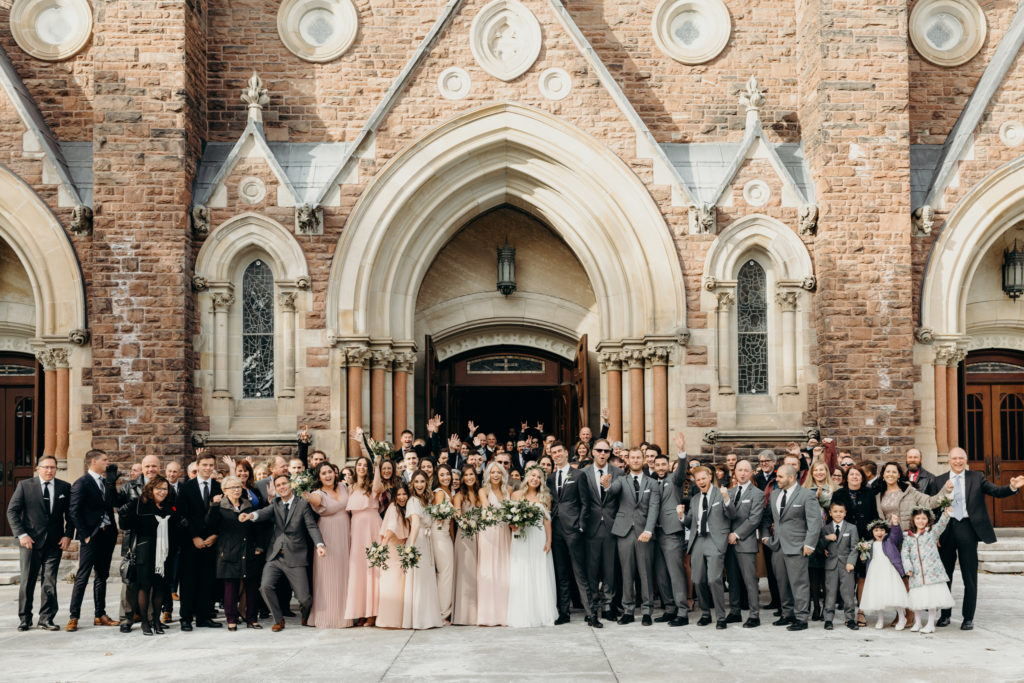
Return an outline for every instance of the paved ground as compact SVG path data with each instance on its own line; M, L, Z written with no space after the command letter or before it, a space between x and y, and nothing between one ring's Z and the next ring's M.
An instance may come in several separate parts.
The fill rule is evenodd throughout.
M698 676L702 681L775 679L840 681L866 677L894 681L1024 681L1024 575L982 575L978 614L974 632L960 632L957 614L953 625L930 636L867 628L854 633L840 626L828 633L816 622L805 632L794 634L768 624L749 631L732 624L725 632L710 627L620 626L610 624L598 631L585 626L577 613L570 625L543 629L453 627L419 632L354 629L327 631L301 627L291 620L283 633L270 633L268 620L262 632L200 629L183 634L174 625L166 636L143 637L137 626L129 636L87 622L78 633L17 632L17 586L0 586L0 679L25 681L80 680L235 680L248 682L277 680L410 681L556 680L560 681L675 681ZM59 623L65 623L71 586L61 582ZM108 587L115 606L120 585ZM91 602L87 602L83 614L92 615Z

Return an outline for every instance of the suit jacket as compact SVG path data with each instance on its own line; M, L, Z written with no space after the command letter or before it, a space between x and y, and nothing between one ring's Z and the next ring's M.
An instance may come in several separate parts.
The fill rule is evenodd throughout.
M732 527L731 520L735 517L737 510L733 505L727 504L718 488L711 486L707 494L709 511L708 516L708 536L717 551L724 554L728 545L727 539ZM690 537L686 552L691 552L700 532L700 517L698 510L703 495L698 489L690 499L690 504L687 508L683 524L690 529Z
M257 512L256 523L273 524L273 528L267 548L267 561L272 560L283 554L284 563L290 567L308 567L308 538L312 538L316 545L320 545L324 542L311 507L305 500L293 495L291 499L291 509L287 517L285 512L286 506L283 500L279 497L268 507Z
M995 543L997 539L990 519L985 498L986 494L999 499L1011 496L1015 493L1009 485L999 486L989 482L982 472L976 471L965 471L964 488L965 501L968 519L981 541L987 544ZM950 471L934 477L927 492L932 495L936 494L943 490L950 477ZM951 501L954 494L950 492L949 496ZM948 531L942 535L948 537Z
M552 494L552 519L553 531L558 531L565 535L582 532L583 508L580 491L580 482L582 475L579 471L570 467L560 493L557 489L557 469L548 476L547 485Z
M816 548L818 543L822 520L821 509L814 492L797 484L789 492L784 510L780 513L778 509L778 500L784 491L777 489L771 493L769 504L770 514L763 515L762 526L762 537L770 537L769 546L774 552L781 549L784 554L789 555L801 554L804 546Z
M607 496L617 499L618 505L612 529L613 536L626 537L633 533L638 535L644 532L654 533L659 517L661 499L660 488L656 479L641 473L639 485L640 498L638 502L635 496L632 474L626 473L611 483Z
M180 493L177 501L179 513L184 521L185 527L183 536L186 540L182 544L182 548L194 548L191 539L200 538L204 539L216 533L214 525L209 522L209 509L213 498L222 492L219 482L212 478L210 485L210 505L204 504L198 477L185 482L180 488Z
M580 477L578 483L581 500L583 506L582 525L585 535L589 538L600 536L605 537L610 535L618 504L617 500L606 491L602 499L595 477L596 468L592 464L579 471ZM623 471L607 463L604 470L611 475L613 481L623 475Z
M679 519L676 508L684 502L684 490L688 475L688 469L685 459L680 459L675 471L669 474L663 479L657 481L660 489L659 516L657 528L663 533L679 533L684 531L683 522Z
M51 481L51 494L52 511L46 509L43 499L41 479L37 476L19 482L11 498L7 512L8 521L16 538L27 533L37 547L41 547L52 541L55 545L61 537L73 538L74 530L69 514L71 487L67 482L56 478Z
M730 501L729 505L735 509L735 514L731 521L731 531L737 534L737 542L734 547L737 552L750 553L758 552L757 532L760 528L764 512L764 492L751 481L746 486L742 496L738 495L739 486L734 486L730 491Z
M844 520L841 535L834 541L827 540L826 536L833 533L833 522L830 520L823 524L819 535L820 545L826 551L825 565L826 571L834 571L841 565L856 565L858 557L857 543L860 539L856 525Z
M770 483L774 482L776 478L776 474L775 470L766 475L760 468L755 473L752 480L761 491L765 491Z
M918 473L918 478L916 482L911 481L911 484L924 493L928 491L933 480L935 479L935 475L923 468L919 468ZM908 473L908 480L909 478L909 471Z
M87 472L72 485L69 513L78 538L82 541L95 535L101 528L105 514L112 525L115 520L113 486L107 486L101 491L92 474Z

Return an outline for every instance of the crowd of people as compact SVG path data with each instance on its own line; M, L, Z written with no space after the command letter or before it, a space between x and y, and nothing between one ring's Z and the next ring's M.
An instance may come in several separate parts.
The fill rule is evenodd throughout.
M37 627L57 631L56 573L62 554L76 537L81 545L66 631L78 630L84 594L92 577L95 625L160 634L177 619L181 631L223 627L258 629L269 616L274 632L285 628L287 616L299 616L306 627L424 629L453 625L533 627L568 623L575 605L592 628L633 623L687 626L691 612L700 613L696 625L760 627L759 556L767 575L773 624L797 632L816 620L832 631L837 612L847 628L857 630L873 615L875 628L885 628L885 612L896 613L895 629L928 633L951 622L953 568L960 562L964 586L961 629L972 629L977 601L977 543L995 541L984 496L1008 497L1024 486L1024 476L998 487L969 467L965 450L951 449L948 472L937 476L922 468L920 451L910 448L903 462L858 461L829 439L785 446L783 457L764 449L754 462L729 453L718 463L687 456L683 434L674 437L674 456L647 442L631 447L607 440L606 412L600 434L583 427L572 446L526 422L506 443L469 422L466 441L455 434L442 444L440 416L428 420L426 440L404 431L395 450L356 431L352 437L362 453L351 465L333 463L325 452L311 449L308 431L300 432L296 458L276 457L265 463L221 458L201 448L188 468L147 455L118 487L120 472L102 450L87 452L88 471L72 484L56 479L57 461L49 455L38 459L37 476L19 483L7 511L22 550L18 630L32 628L35 586L42 584ZM107 613L106 585L120 530L122 589L118 620Z

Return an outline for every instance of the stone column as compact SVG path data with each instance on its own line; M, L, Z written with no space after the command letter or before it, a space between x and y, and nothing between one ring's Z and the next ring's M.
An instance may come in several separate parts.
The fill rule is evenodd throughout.
M53 349L45 349L38 354L38 358L43 367L44 393L43 420L43 455L55 455L57 437L57 390L56 361Z
M732 373L730 361L731 355L730 310L735 298L735 292L731 290L720 289L715 292L717 300L717 358L719 394L734 394L734 389L732 385Z
M282 346L283 368L281 386L278 396L291 399L295 396L296 350L295 334L296 324L296 293L292 291L286 291L279 294L278 299L282 317Z
M623 353L629 365L630 393L630 439L631 445L637 445L645 439L644 363L645 359L643 349L632 349Z
M950 355L946 369L947 440L949 449L959 446L959 401L958 366L966 356L966 351L961 349L955 349Z
M56 414L55 437L55 449L54 454L59 461L66 461L68 452L69 440L69 413L70 409L69 402L69 377L70 371L68 350L64 348L54 348L53 355L55 364L56 386Z
M355 346L344 349L348 383L347 391L348 431L350 435L354 433L356 429L362 427L362 386L363 364L369 354L369 350L364 347ZM350 439L348 445L350 450L348 454L350 459L359 456L359 446Z
M934 368L934 398L935 402L934 411L936 444L938 454L947 454L949 450L947 435L947 420L946 377L947 373L946 361L939 356L937 352Z
M416 357L414 352L400 352L395 355L392 367L393 421L393 433L392 438L393 442L398 442L398 436L408 427L407 382L408 375L413 369Z
M658 346L649 344L645 350L645 354L652 366L653 394L653 428L652 441L661 447L664 452L668 452L670 446L668 430L668 366L670 358L670 349L666 346Z
M378 348L371 351L371 414L370 421L372 438L381 441L386 440L386 409L385 392L386 374L390 370L393 357L391 350L386 348Z
M798 296L798 292L788 288L780 288L776 295L776 301L781 311L782 325L782 378L780 393L785 394L797 394L797 362L798 350L796 318Z
M211 296L211 304L214 321L213 328L213 339L214 355L213 359L214 375L213 398L231 398L228 379L228 346L229 342L228 323L228 316L235 299L231 290L214 292Z
M620 441L622 437L622 379L621 375L622 355L617 352L608 351L600 353L599 360L606 373L607 385L607 397L606 402L609 412L609 426L608 437L610 441Z

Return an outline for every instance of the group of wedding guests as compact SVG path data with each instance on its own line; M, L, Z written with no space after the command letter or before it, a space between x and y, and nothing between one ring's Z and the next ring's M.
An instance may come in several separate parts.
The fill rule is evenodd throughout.
M1023 476L1000 488L969 469L965 451L951 449L949 473L936 477L922 468L920 452L910 449L903 464L859 462L827 439L803 449L791 443L780 463L772 450L761 451L756 463L730 455L710 467L686 456L683 434L676 435L674 459L654 443L628 448L584 427L572 447L526 423L506 444L469 423L469 439L440 442L440 417L428 420L426 441L406 430L396 450L354 433L362 453L351 466L339 468L321 451L310 451L308 432L300 434L298 458L275 458L261 467L224 457L229 473L218 473L215 457L200 448L187 478L175 462L161 474L159 458L146 456L137 475L117 488L118 470L99 449L87 453L89 470L72 485L56 479L56 460L40 458L37 477L19 483L7 515L23 549L19 630L31 628L34 587L42 576L41 628L56 630L56 566L73 536L82 542L66 631L76 631L86 587L93 576L94 624L128 631L137 620L146 635L163 633L180 594L180 630L218 627L216 604L222 605L228 628L261 628L260 619L271 616L274 632L283 629L294 596L304 625L326 628L357 626L414 629L459 625L532 627L567 623L575 602L594 629L604 621L661 623L676 627L689 624L690 610L702 612L697 624L760 626L758 555L763 556L777 625L800 631L818 619L831 631L837 610L851 630L866 624L865 613L877 613L876 628L883 628L885 611L897 613L896 629L903 630L913 609L913 630L928 633L948 624L953 603L949 587L959 559L965 588L961 628L972 629L977 593L977 543L995 541L983 496L1008 497L1024 486ZM122 531L120 620L107 616L104 593L119 527ZM520 526L501 516L510 501L529 503L539 514Z

